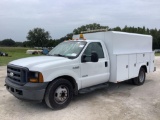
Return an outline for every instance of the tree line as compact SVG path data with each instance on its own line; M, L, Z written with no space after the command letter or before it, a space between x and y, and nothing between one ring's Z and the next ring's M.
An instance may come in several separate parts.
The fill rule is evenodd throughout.
M69 33L63 37L59 39L52 39L49 32L44 30L45 29L39 28L35 28L29 31L26 38L27 38L27 41L21 42L15 42L15 41L11 39L7 39L0 41L0 46L13 46L30 47L54 47L58 44L65 40L72 39L73 34L79 34L83 31L99 29L107 29L109 31L119 31L133 33L143 34L148 35L152 35L153 39L153 49L160 49L160 29L151 29L143 27L132 27L126 26L122 28L118 27L112 28L107 27L109 26L103 26L99 24L95 23L91 24L83 25L75 29L74 29L72 33Z
M0 42L0 46L9 46L7 47L15 46L13 47L23 46L23 42L15 42L14 40L10 39L5 39L1 41Z

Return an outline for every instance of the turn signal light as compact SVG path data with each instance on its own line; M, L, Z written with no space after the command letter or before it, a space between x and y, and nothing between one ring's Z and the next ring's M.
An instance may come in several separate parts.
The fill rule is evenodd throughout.
M41 83L45 82L43 81L43 77L42 73L39 73L39 82Z
M38 81L38 79L36 78L32 78L31 77L30 82L37 83Z

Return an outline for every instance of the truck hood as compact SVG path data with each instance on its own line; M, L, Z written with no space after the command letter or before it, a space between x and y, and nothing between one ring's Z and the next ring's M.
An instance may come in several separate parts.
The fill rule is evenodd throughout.
M34 67L37 66L42 66L47 63L50 63L50 65L53 64L51 65L58 63L64 63L62 62L66 61L64 62L71 61L70 59L62 57L52 56L39 56L35 57L32 57L24 58L16 60L13 61L8 64L12 64L15 65L29 68L29 69Z

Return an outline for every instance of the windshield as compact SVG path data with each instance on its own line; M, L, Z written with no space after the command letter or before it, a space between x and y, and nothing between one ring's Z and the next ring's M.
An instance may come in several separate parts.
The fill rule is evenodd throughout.
M62 57L75 58L78 56L83 49L87 42L83 41L65 41L67 42L63 42L58 45L53 49L50 51L48 55L58 56Z

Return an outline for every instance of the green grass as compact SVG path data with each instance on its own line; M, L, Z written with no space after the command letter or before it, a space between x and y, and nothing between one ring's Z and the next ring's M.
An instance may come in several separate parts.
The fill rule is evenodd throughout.
M160 53L155 53L155 56L160 56Z
M35 55L32 55L26 54L26 50L30 49L34 49L33 48L29 48L19 47L0 47L0 51L8 53L9 57L0 56L0 66L4 66L8 64L9 62L17 59L22 58L33 56Z

